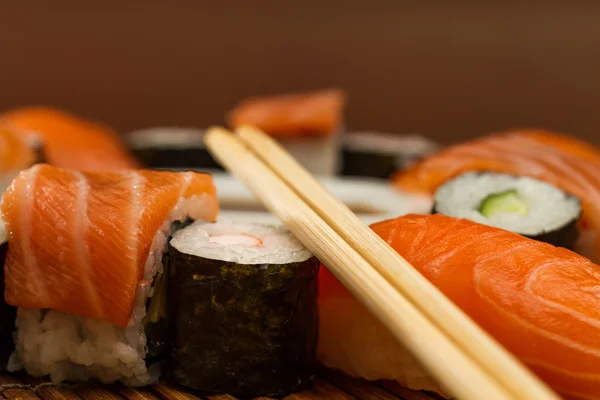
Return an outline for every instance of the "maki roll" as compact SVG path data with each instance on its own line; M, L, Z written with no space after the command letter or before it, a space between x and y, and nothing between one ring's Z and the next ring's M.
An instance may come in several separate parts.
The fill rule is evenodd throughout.
M16 307L14 307L6 303L3 294L0 300L0 371L5 371L6 369L9 358L14 349L14 344L12 335L15 328ZM0 293L4 293L5 284L4 283L4 267L8 246L6 230L4 223L0 220L0 267Z
M469 219L476 222L508 230L537 240L574 250L578 237L578 224L582 211L580 200L547 183L527 177L518 177L506 174L482 172L469 172L449 181L435 192L433 212L455 217Z
M342 176L357 176L387 179L396 171L401 170L437 149L437 145L431 141L419 135L398 135L373 132L357 132L345 134L342 141L343 152L342 159Z
M158 127L131 132L125 135L125 139L131 151L147 168L172 168L201 169L222 170L221 166L214 160L203 144L204 130L193 128L167 127Z
M164 319L166 305L161 290L164 277L162 259L171 232L189 220L215 221L218 211L215 187L210 175L191 172L174 172L139 170L128 170L116 173L84 172L38 164L20 173L3 196L1 209L8 236L8 250L4 266L5 298L9 305L17 307L15 349L8 366L9 372L25 369L28 374L38 377L49 375L53 382L94 379L107 383L120 381L133 387L157 382L166 356L167 331Z
M254 224L215 223L209 224L198 221L175 233L169 245L168 260L169 277L168 301L175 312L171 312L171 357L168 378L174 382L203 392L226 393L242 397L281 396L307 387L312 381L315 364L318 328L317 296L319 263L285 228Z

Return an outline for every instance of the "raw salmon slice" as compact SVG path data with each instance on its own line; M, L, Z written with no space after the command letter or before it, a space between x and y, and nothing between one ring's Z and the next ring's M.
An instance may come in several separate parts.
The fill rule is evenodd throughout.
M579 140L555 133L530 130L532 131L516 131L500 134L495 134L481 139L451 147L428 158L413 167L398 174L394 178L395 185L404 190L423 192L433 194L438 187L447 181L467 171L491 171L535 178L551 184L580 199L583 207L582 226L589 226L590 230L584 234L581 247L582 253L597 261L600 260L600 167L600 150Z
M343 91L335 89L299 94L289 94L277 96L247 98L231 111L227 117L230 127L234 129L242 125L253 125L271 135L283 137L300 136L328 136L342 125L342 113L345 102L345 95Z
M567 399L600 399L600 275L600 266L571 251L526 238L514 233L468 221L440 215L424 216L411 215L371 225L372 229L474 320L557 391ZM319 357L324 364L374 379L394 379L413 387L440 390L410 355L396 342L388 331L364 309L359 307L358 303L326 269L322 267L320 279L320 337ZM344 309L334 309L335 304L344 305ZM349 314L348 309L357 311Z
M48 162L56 166L89 171L114 171L139 167L138 162L129 154L117 133L108 127L94 122L88 121L60 110L48 107L29 107L12 110L0 116L0 121L6 121L25 130L39 134L42 138L45 155Z
M192 218L213 221L219 213L216 192L211 175L191 172L180 173L144 170L136 170L108 173L86 173L44 165L37 165L20 173L4 195L1 207L8 234L9 249L5 266L6 300L10 305L34 309L49 309L109 321L124 328L129 321L138 285L151 285L152 276L144 276L146 261L161 254L149 254L155 238L172 219Z

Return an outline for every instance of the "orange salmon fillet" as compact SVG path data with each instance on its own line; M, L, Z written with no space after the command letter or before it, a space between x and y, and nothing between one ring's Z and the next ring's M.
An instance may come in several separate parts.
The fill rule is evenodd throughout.
M203 207L194 208L189 214L191 218L213 221L219 212L216 192L211 175L191 172L182 173L144 170L136 170L108 173L86 173L41 164L21 172L6 192L1 203L2 216L7 228L9 248L5 265L6 301L11 305L34 309L50 309L108 321L122 327L126 326L131 314L138 284L142 284L144 269L154 237L177 205L187 199L202 199Z
M139 164L127 151L117 133L104 125L82 119L76 116L54 108L40 106L16 109L0 115L0 121L6 121L24 130L30 131L40 135L43 140L44 152L48 162L56 166L67 168L90 171L116 171L122 169L138 168Z
M243 101L227 115L228 125L233 129L243 125L253 125L271 135L280 137L307 136L330 136L342 123L342 114L345 101L345 94L342 90L333 89L300 94L290 94L275 96L249 98Z
M394 183L403 190L422 192L433 194L438 187L447 181L467 171L491 171L535 178L553 185L582 200L583 213L582 218L584 224L596 232L595 243L595 260L600 260L600 184L600 150L579 140L570 138L560 134L536 130L525 130L492 135L478 140L454 146L431 156L409 169L394 176Z
M464 220L440 215L422 216L410 215L374 224L371 228L467 314L558 392L568 399L600 399L600 266L571 251L526 238L514 233ZM334 297L351 296L329 272L322 267L320 281L320 302L325 303ZM361 352L360 346L371 346L370 342L364 344L354 343L352 347L357 354ZM384 329L374 325L369 330Z

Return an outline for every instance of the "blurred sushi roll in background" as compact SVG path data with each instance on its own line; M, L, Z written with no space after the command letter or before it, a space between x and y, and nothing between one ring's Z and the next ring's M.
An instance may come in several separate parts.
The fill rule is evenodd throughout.
M494 172L529 177L549 184L580 200L583 212L578 222L579 235L576 246L576 251L596 262L600 261L600 183L598 171L600 170L600 149L574 137L549 131L534 129L524 129L495 133L467 142L451 146L427 157L413 166L394 175L393 182L398 188L406 193L417 193L433 195L445 183L466 172ZM553 210L551 214L563 215L562 210Z
M242 397L269 396L282 396L307 387L312 381L315 367L318 330L318 311L317 306L319 261L284 227L248 223L238 224L224 222L209 224L198 222L174 233L169 245L168 261L170 306L178 312L169 312L172 326L171 346L172 350L169 378L179 384L205 392L224 392Z
M227 114L226 118L229 126L233 129L243 125L252 125L272 136L299 162L313 174L324 176L333 176L339 171L341 149L340 142L344 126L343 114L346 98L346 94L342 90L332 89L312 92L264 97L256 97L245 99Z
M127 144L132 152L143 165L150 168L188 169L215 170L222 170L221 166L214 160L204 145L203 139L205 131L203 129L188 127L157 127L130 132L124 135Z
M409 135L388 134L376 132L350 132L343 135L342 145L343 149L341 175L346 176L358 176L387 179L394 173L401 170L424 157L436 151L439 147L436 143L420 135L413 134Z
M469 172L445 183L435 192L433 212L459 218L465 218L479 223L505 229L538 240L575 251L578 238L578 224L582 211L580 200L547 183L526 177L518 177L506 174L478 172Z

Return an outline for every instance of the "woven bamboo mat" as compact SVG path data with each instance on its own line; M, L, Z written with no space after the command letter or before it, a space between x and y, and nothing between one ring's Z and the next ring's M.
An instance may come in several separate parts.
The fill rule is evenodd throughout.
M162 383L148 388L131 388L120 385L110 385L106 386L88 383L82 384L57 386L44 380L22 375L0 374L0 393L4 399L11 400L159 400L236 400L233 396L225 395L200 396L182 388ZM320 370L319 374L310 390L294 394L284 398L291 400L307 400L320 399L343 400L353 399L370 400L437 400L441 398L431 394L409 390L391 382L382 382L374 383L352 378L338 372L327 370ZM258 400L268 400L266 397Z

